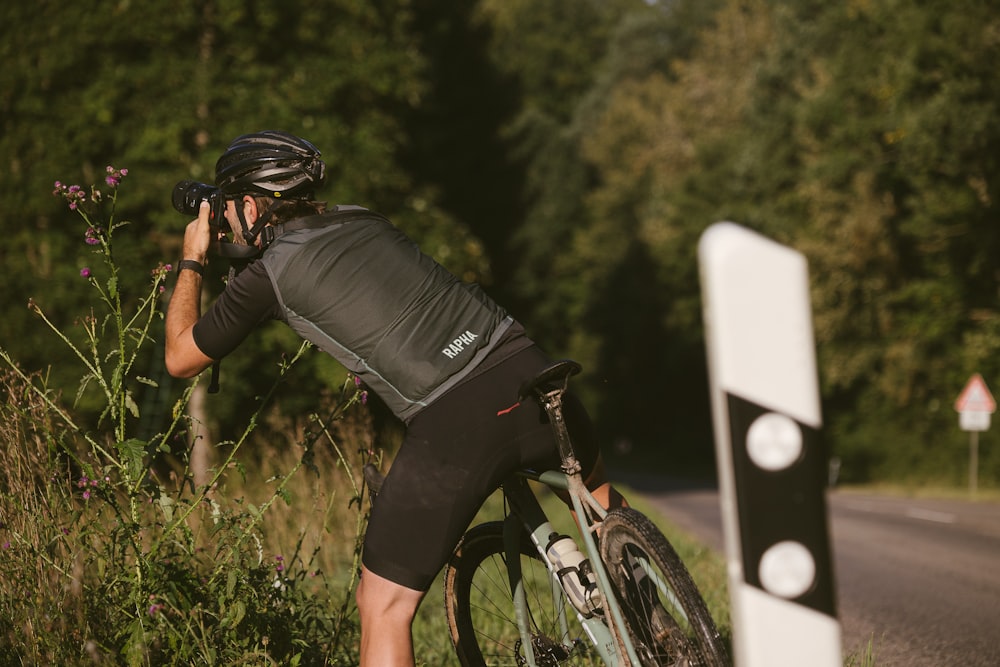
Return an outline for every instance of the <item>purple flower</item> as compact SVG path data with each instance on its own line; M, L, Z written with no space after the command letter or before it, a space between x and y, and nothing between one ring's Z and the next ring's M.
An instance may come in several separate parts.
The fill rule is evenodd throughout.
M68 186L57 180L54 184L53 194L64 198L68 202L70 210L76 210L81 202L86 201L87 197L86 193L82 187L78 185L72 185Z
M85 267L80 270L80 275L84 278L88 278L92 275L91 270L87 267Z
M82 496L84 500L89 500L92 495L91 488L95 488L99 486L99 481L96 479L90 479L86 476L82 476L77 483L78 488L84 489Z
M107 177L106 175L105 182L110 186L116 188L124 177L128 174L128 170L123 168L119 170L110 165L106 167Z
M360 397L360 398L362 405L366 405L368 398L368 392L366 391L362 391Z
M150 273L155 283L157 281L163 279L171 272L173 268L171 264L164 264L163 262L159 262L157 266L152 269Z

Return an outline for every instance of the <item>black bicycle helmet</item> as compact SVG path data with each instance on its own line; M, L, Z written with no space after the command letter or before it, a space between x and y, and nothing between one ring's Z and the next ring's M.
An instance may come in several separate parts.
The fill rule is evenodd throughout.
M269 130L237 137L218 160L216 166L216 184L225 196L258 195L284 199L313 199L316 190L325 180L325 164L322 160L320 151L310 142L283 131Z

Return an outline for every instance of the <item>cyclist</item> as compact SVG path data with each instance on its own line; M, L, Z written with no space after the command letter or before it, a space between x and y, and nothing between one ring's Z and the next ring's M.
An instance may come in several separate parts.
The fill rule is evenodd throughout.
M197 218L187 224L176 284L166 317L166 365L174 377L193 377L234 350L263 320L280 319L360 377L406 426L405 435L372 512L365 539L361 579L356 594L361 620L361 664L365 666L413 665L411 625L420 602L485 498L512 472L523 467L558 467L559 459L544 413L535 403L512 406L521 382L539 372L550 360L525 333L523 327L475 285L463 283L417 249L409 239L382 216L357 206L328 206L314 197L325 178L325 164L314 144L280 131L266 131L237 137L216 163L216 183L234 242L259 251L203 315L200 308L202 276L213 234L209 203L202 204ZM567 396L566 412L588 483L605 505L623 502L603 478L603 468L585 411L577 400Z

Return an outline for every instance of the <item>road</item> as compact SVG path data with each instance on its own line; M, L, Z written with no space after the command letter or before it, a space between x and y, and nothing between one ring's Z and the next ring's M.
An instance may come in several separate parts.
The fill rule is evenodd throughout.
M845 658L850 655L860 659L871 642L874 648L876 667L997 667L1000 663L1000 503L903 498L836 491L827 496ZM676 524L696 536L712 549L723 551L718 490L650 477L630 477L620 480L644 496Z

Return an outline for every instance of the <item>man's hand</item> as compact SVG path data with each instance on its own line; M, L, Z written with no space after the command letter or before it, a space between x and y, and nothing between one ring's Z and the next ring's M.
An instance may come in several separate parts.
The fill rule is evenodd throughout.
M175 377L192 378L214 362L200 350L194 340L192 331L201 314L201 295L202 277L198 272L190 270L180 270L168 308L166 318L165 361L168 372ZM200 206L198 218L190 222L185 230L182 259L196 261L204 266L212 233L209 223L210 205L204 201Z
M211 239L211 231L209 220L211 207L208 202L203 201L200 206L198 218L191 221L186 228L184 238L182 259L189 259L204 264L207 257L207 253Z

